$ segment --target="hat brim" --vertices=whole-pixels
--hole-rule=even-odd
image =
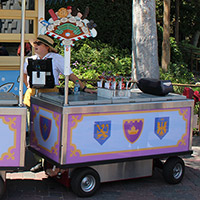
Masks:
[[[49,44],[44,41],[42,41],[38,38],[34,39],[30,39],[29,42],[34,48],[34,43],[35,41],[39,41],[48,46],[53,52],[57,53],[57,50],[49,45]]]

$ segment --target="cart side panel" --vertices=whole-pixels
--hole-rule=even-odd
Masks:
[[[0,111],[0,135],[2,139],[0,141],[0,167],[3,168],[22,167],[24,166],[25,146],[25,139],[26,113],[26,109],[24,108],[6,108],[8,107],[2,108],[1,106]]]
[[[47,109],[44,107],[33,104],[32,103],[31,110],[31,129],[30,146],[45,156],[56,162],[59,162],[60,154],[60,140],[61,120],[61,114],[52,110]]]
[[[66,164],[72,164],[88,162],[102,161],[138,157],[149,156],[188,151],[190,147],[191,113],[192,108],[190,106],[186,107],[180,107],[156,109],[137,110],[104,112],[78,113],[72,113],[68,114],[68,128],[67,137]]]

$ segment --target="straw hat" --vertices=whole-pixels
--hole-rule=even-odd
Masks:
[[[39,41],[48,46],[53,52],[57,52],[57,51],[54,47],[54,40],[48,36],[46,35],[37,35],[39,36],[35,39],[30,39],[29,42],[30,42],[32,46],[34,46],[34,42]]]

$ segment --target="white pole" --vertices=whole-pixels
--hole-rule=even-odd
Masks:
[[[38,19],[43,18],[45,18],[45,0],[38,0]],[[38,23],[38,34],[41,34],[40,30],[44,27],[43,26],[41,23]]]
[[[25,0],[22,0],[21,17],[21,44],[20,61],[20,74],[19,91],[19,106],[22,107],[23,105],[23,73],[24,69],[23,71],[24,61],[24,42],[25,26]]]
[[[64,106],[67,106],[68,104],[68,85],[69,81],[70,69],[71,51],[71,47],[70,45],[68,46],[64,46],[64,67],[65,83],[65,97]]]

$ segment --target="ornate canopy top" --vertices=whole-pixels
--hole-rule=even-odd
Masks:
[[[96,28],[95,30],[96,25],[93,20],[87,20],[86,18],[89,12],[89,7],[86,7],[85,12],[83,15],[78,8],[74,8],[70,6],[65,7],[67,8],[61,8],[55,13],[52,8],[49,11],[49,15],[50,13],[51,17],[48,21],[44,20],[46,19],[40,18],[40,22],[43,26],[42,31],[41,29],[42,34],[46,34],[52,37],[56,38],[60,40],[62,45],[66,46],[73,45],[73,42],[82,39],[89,37],[96,37],[97,33]]]

